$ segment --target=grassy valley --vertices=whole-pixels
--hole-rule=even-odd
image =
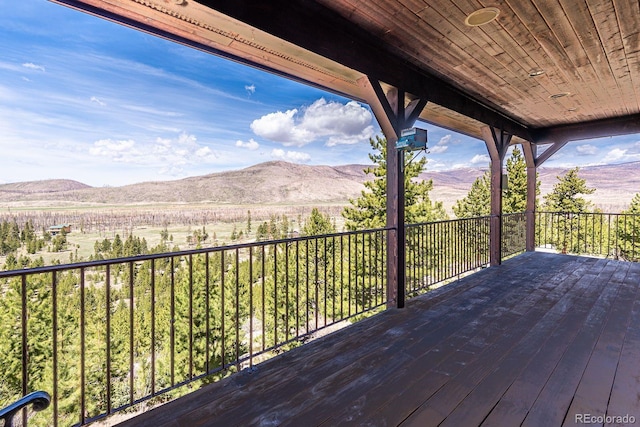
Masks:
[[[291,232],[299,231],[314,206],[333,220],[337,230],[343,230],[342,208],[361,193],[369,176],[363,172],[367,165],[311,166],[275,161],[260,164],[240,170],[217,173],[171,181],[146,182],[119,187],[92,187],[76,181],[62,179],[4,184],[0,186],[0,221],[15,219],[21,225],[30,219],[36,231],[41,233],[54,224],[72,224],[72,232],[67,236],[68,244],[62,252],[51,252],[48,244],[37,255],[42,256],[46,264],[59,260],[63,262],[87,258],[93,253],[95,241],[133,235],[146,239],[150,248],[159,243],[162,230],[166,230],[172,237],[172,246],[177,249],[190,249],[194,247],[193,232],[204,228],[210,237],[200,245],[213,246],[254,240],[257,225],[285,215]],[[586,197],[604,212],[618,212],[626,208],[633,196],[640,188],[640,162],[616,165],[585,167],[579,173],[596,192]],[[419,178],[433,180],[434,188],[431,194],[433,200],[441,201],[452,216],[451,208],[456,201],[466,195],[474,180],[483,174],[484,170],[476,168],[439,172],[425,172]],[[558,177],[567,171],[559,168],[540,168],[539,173],[542,195],[551,191]],[[616,176],[624,176],[626,180],[616,180]],[[6,259],[0,256],[0,266]]]

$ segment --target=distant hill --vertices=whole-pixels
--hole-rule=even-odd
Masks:
[[[27,186],[26,183],[5,184],[0,186],[0,203],[13,202],[74,202],[98,204],[184,203],[209,202],[215,204],[291,204],[314,203],[341,203],[358,194],[364,187],[365,173],[358,172],[358,168],[302,165],[278,161],[273,161],[238,170],[223,172],[171,181],[146,182],[118,187],[91,187],[81,184],[62,189],[57,180],[28,183],[29,192],[15,190]]]
[[[294,164],[281,161],[275,161],[258,164],[247,168],[170,181],[147,182],[117,187],[93,187],[71,180],[54,180],[14,183],[0,185],[0,203],[4,205],[50,205],[87,204],[92,205],[113,204],[118,205],[139,204],[177,203],[245,204],[249,205],[262,204],[308,204],[347,203],[348,199],[357,197],[364,188],[363,182],[371,178],[362,171],[368,165],[314,166]],[[640,162],[580,168],[580,176],[586,179],[588,185],[598,190],[588,198],[605,211],[616,212],[626,207],[635,193],[640,191]],[[442,201],[448,209],[459,199],[466,195],[474,180],[485,172],[481,169],[472,168],[438,172],[427,172],[421,175],[420,179],[432,179],[435,184],[431,199]],[[542,195],[550,192],[557,181],[556,177],[565,173],[569,169],[555,168],[539,168]]]
[[[64,179],[51,179],[53,180],[32,181],[4,184],[0,184],[0,194],[6,193],[10,196],[13,195],[47,193],[52,193],[70,191],[92,188],[88,185],[76,181]]]

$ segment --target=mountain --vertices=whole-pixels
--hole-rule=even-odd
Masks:
[[[80,182],[66,179],[53,179],[51,180],[33,181],[13,183],[0,185],[0,194],[7,193],[9,196],[14,195],[18,198],[18,195],[22,195],[42,193],[53,193],[87,189],[92,187]]]
[[[37,202],[74,202],[96,204],[192,203],[207,202],[214,204],[293,204],[316,203],[343,203],[351,197],[357,196],[364,187],[365,174],[357,171],[358,168],[302,165],[278,161],[273,161],[252,166],[244,169],[193,177],[172,181],[147,182],[117,187],[91,187],[81,184],[74,187],[63,188],[55,183],[59,181],[45,181],[29,183],[29,191],[14,191],[18,188],[27,187],[26,183],[5,184],[0,186],[0,203]]]
[[[112,204],[117,205],[140,204],[177,203],[245,204],[249,205],[264,204],[278,205],[315,204],[342,204],[359,195],[364,188],[363,182],[372,178],[363,172],[367,165],[315,166],[295,164],[279,161],[272,161],[237,170],[192,177],[171,181],[146,182],[118,187],[92,187],[72,180],[55,180],[14,183],[0,185],[0,203],[11,206],[18,205],[42,206],[83,204],[94,205]],[[636,192],[640,191],[640,162],[580,168],[580,176],[586,179],[588,185],[598,190],[588,198],[605,211],[616,212],[626,208]],[[422,173],[420,179],[433,179],[434,187],[431,196],[433,200],[442,201],[448,210],[459,199],[466,195],[474,180],[485,172],[481,169],[471,168],[448,171]],[[548,193],[557,181],[556,177],[564,174],[569,169],[555,168],[539,168],[542,195]]]

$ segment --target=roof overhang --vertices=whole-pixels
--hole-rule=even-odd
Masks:
[[[487,125],[500,129],[515,136],[514,141],[525,140],[541,144],[556,136],[571,140],[589,137],[639,132],[640,110],[633,102],[624,114],[602,116],[600,111],[580,111],[581,119],[545,119],[554,125],[538,126],[527,121],[526,110],[544,101],[533,99],[519,100],[523,110],[509,110],[508,106],[495,104],[489,96],[470,89],[477,82],[456,80],[434,70],[443,64],[430,63],[427,56],[421,63],[408,59],[407,53],[410,48],[412,32],[397,35],[391,42],[376,32],[377,21],[366,29],[356,18],[361,9],[346,13],[348,0],[340,0],[333,9],[321,1],[298,0],[243,1],[213,0],[190,1],[182,0],[51,0],[179,43],[334,92],[367,103],[366,83],[371,79],[380,81],[384,87],[392,86],[400,88],[415,98],[429,100],[418,119],[481,139],[481,128]],[[430,40],[425,34],[426,41],[439,49],[456,42],[453,37]],[[378,0],[377,5],[400,9],[400,3],[392,0]],[[374,17],[387,20],[380,27],[389,26],[399,18],[389,14]],[[634,55],[628,62],[637,61],[638,51]],[[458,1],[444,1],[438,2],[455,5]],[[494,94],[500,89],[486,87]]]

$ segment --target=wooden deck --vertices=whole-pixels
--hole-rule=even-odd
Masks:
[[[123,426],[309,426],[363,425],[370,426],[546,426],[579,425],[589,417],[631,416],[640,426],[640,264],[542,253],[527,253],[408,302],[406,309],[388,311],[258,365],[253,372],[245,371],[125,422]]]

